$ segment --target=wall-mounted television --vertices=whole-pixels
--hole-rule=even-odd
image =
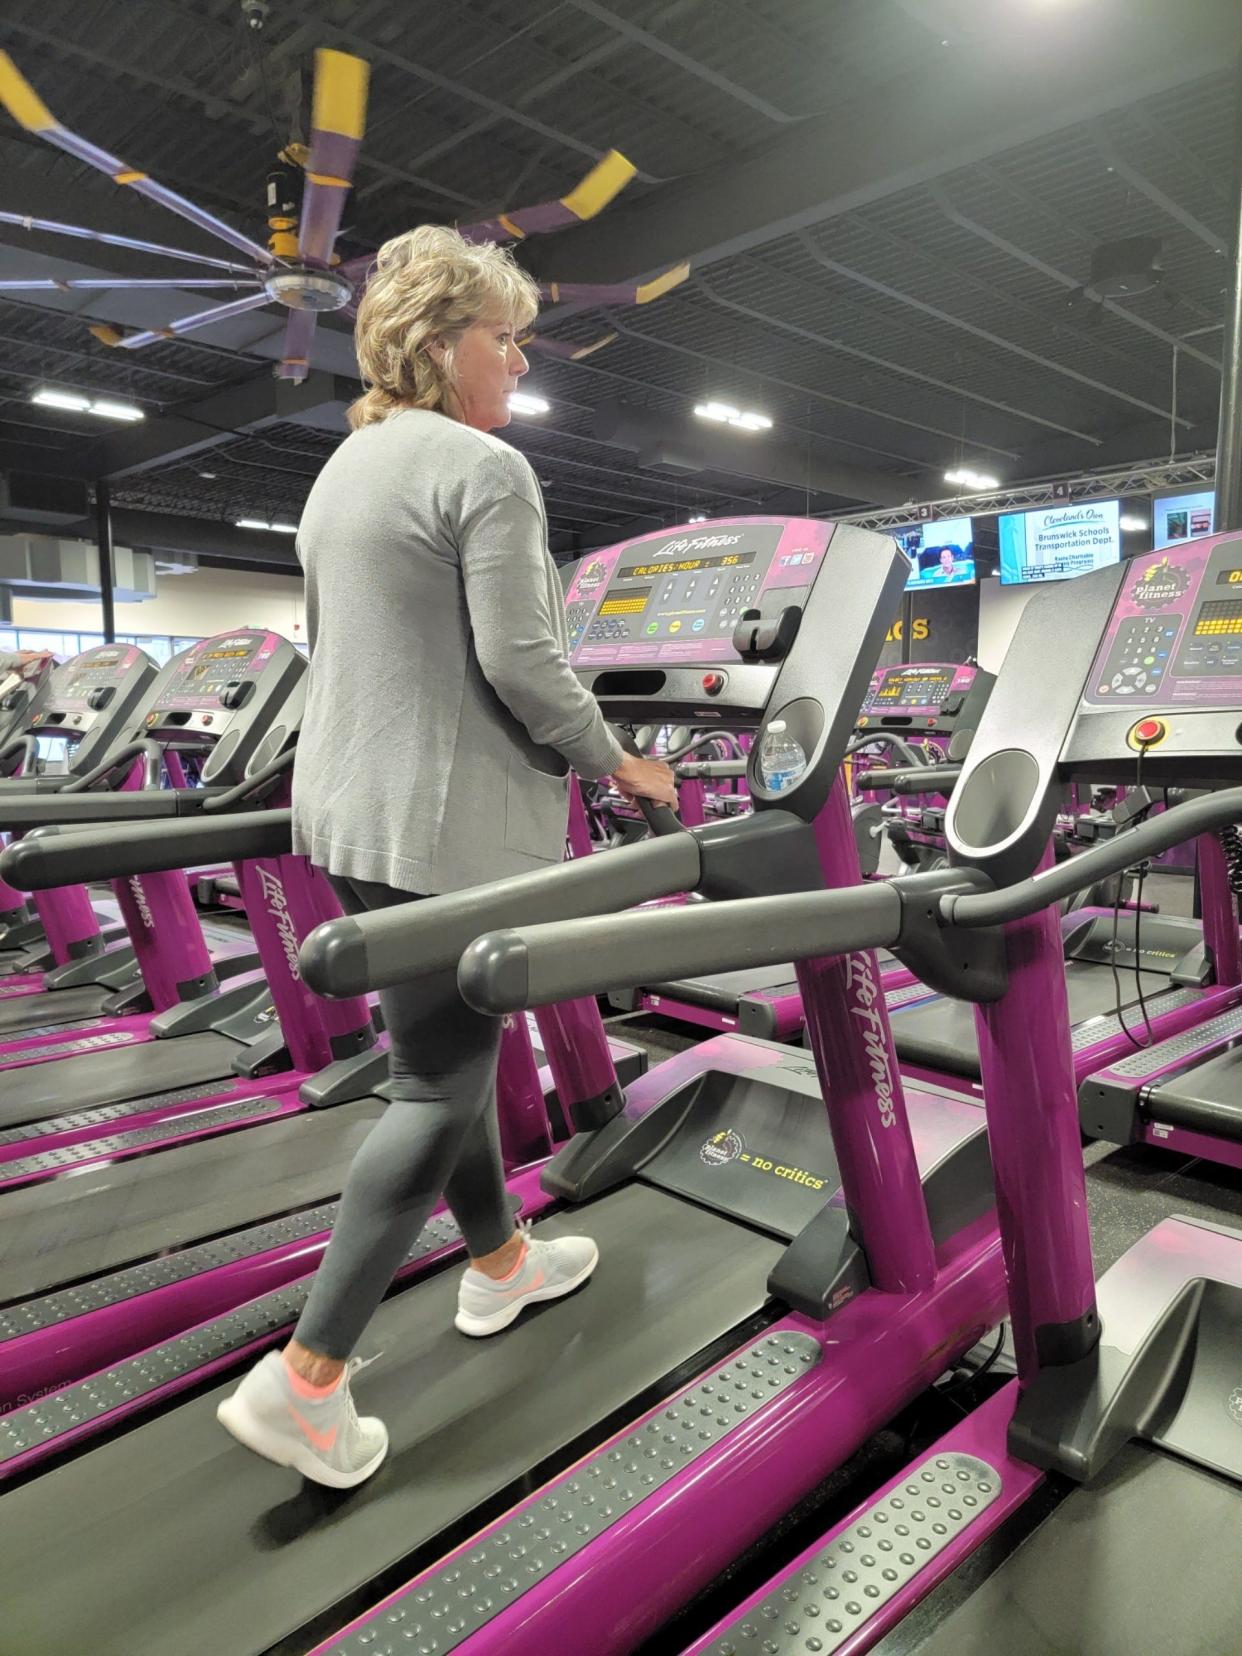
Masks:
[[[906,591],[920,591],[940,587],[974,584],[976,577],[973,544],[973,526],[970,516],[917,524],[897,532],[895,538],[911,565]]]
[[[1153,502],[1153,549],[1160,550],[1187,540],[1209,535],[1214,532],[1215,490],[1200,491],[1156,498]]]
[[[1120,560],[1120,502],[1113,501],[1066,502],[1029,512],[1000,515],[998,522],[1000,583],[1015,585],[1073,578]]]

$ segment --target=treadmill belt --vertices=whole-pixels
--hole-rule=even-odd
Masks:
[[[400,1294],[382,1307],[366,1336],[364,1354],[385,1353],[359,1383],[359,1405],[385,1419],[393,1440],[387,1463],[371,1481],[346,1495],[311,1485],[247,1452],[223,1432],[213,1415],[236,1378],[2,1497],[5,1543],[0,1549],[1,1650],[24,1656],[246,1656],[269,1648],[507,1488],[531,1468],[569,1449],[648,1387],[764,1305],[766,1277],[782,1245],[652,1189],[631,1186],[538,1226],[543,1235],[583,1231],[598,1241],[602,1259],[594,1280],[568,1299],[530,1311],[501,1336],[473,1341],[452,1329],[459,1272],[453,1268]]]
[[[58,1024],[98,1015],[116,990],[104,986],[90,984],[27,995],[17,995],[0,998],[0,1038],[18,1038],[24,1030]]]
[[[1234,1139],[1242,1139],[1242,1050],[1233,1047],[1156,1088],[1147,1113],[1158,1122]]]
[[[739,996],[750,991],[785,986],[796,992],[797,985],[794,967],[787,962],[772,967],[716,973],[674,982],[651,984],[648,991],[723,1011],[736,1012]]]
[[[58,1286],[339,1195],[349,1163],[385,1104],[371,1097],[324,1111],[308,1111],[124,1161],[97,1165],[82,1173],[7,1192],[0,1201],[0,1304],[25,1299]]]
[[[0,1075],[0,1130],[46,1120],[59,1115],[213,1081],[232,1079],[232,1062],[239,1050],[237,1041],[212,1031],[102,1050],[89,1050],[75,1055],[9,1070]]]
[[[1235,1656],[1242,1648],[1242,1607],[1237,1586],[1242,1554],[1242,1489],[1159,1451],[1131,1444],[1092,1488],[1075,1488],[1044,1522],[962,1603],[939,1619],[936,1593],[875,1650],[875,1655],[963,1656],[975,1652],[1004,1652],[1004,1656]],[[935,1618],[938,1624],[922,1638],[915,1631]],[[951,1598],[955,1584],[952,1577],[939,1592]]]
[[[891,1022],[898,1059],[978,1081],[981,1074],[973,1004],[938,996],[905,1010],[896,1010]],[[1116,1011],[1117,991],[1110,967],[1070,960],[1065,966],[1071,1026]],[[1124,968],[1119,971],[1123,1012],[1137,1006],[1134,971]],[[1143,972],[1143,995],[1150,998],[1171,987],[1166,974]]]

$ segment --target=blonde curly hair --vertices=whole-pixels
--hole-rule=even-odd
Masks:
[[[463,332],[475,322],[497,320],[528,329],[538,311],[537,283],[517,265],[509,249],[490,243],[473,244],[449,227],[421,226],[389,241],[381,248],[358,309],[355,331],[356,354],[365,390],[347,412],[352,430],[382,420],[404,407],[452,412],[454,405],[452,352]],[[440,362],[427,348],[434,341],[447,347]]]

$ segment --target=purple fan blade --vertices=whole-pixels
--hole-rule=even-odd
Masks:
[[[289,315],[284,339],[282,360],[276,371],[277,377],[298,382],[305,380],[309,372],[309,355],[317,321],[317,313],[310,311],[292,311]]]
[[[356,256],[336,266],[337,272],[356,284],[364,285],[374,268],[377,255],[374,251]]]
[[[690,272],[689,264],[685,263],[672,267],[648,281],[612,284],[540,283],[541,296],[555,303],[581,303],[607,305],[643,305],[658,299],[686,280]]]
[[[0,291],[37,291],[180,290],[218,290],[237,291],[255,286],[253,280],[245,283],[229,278],[120,278],[96,277],[59,279],[47,277],[27,279],[0,279]]]
[[[216,269],[236,272],[240,275],[251,275],[251,268],[225,260],[134,238],[117,235],[56,221],[0,210],[0,222],[24,228],[31,231],[68,236],[155,255],[174,258]]]
[[[306,263],[328,265],[365,127],[369,67],[363,60],[337,51],[322,48],[316,52],[311,138],[299,231],[299,255]]]
[[[248,255],[266,269],[276,262],[266,248],[129,165],[115,155],[72,132],[58,121],[7,54],[0,51],[0,101],[23,128],[93,168],[111,177],[115,183],[130,187]]]
[[[535,351],[564,360],[573,361],[581,360],[609,344],[618,337],[615,332],[610,332],[593,341],[579,344],[546,336],[535,335],[518,343],[524,352]]]
[[[119,348],[136,349],[155,342],[176,337],[261,307],[270,302],[267,294],[262,291],[227,304],[172,321],[164,327],[123,336],[117,343]]]
[[[635,167],[618,151],[609,151],[566,197],[505,213],[471,224],[459,226],[459,233],[472,242],[519,240],[533,234],[543,234],[593,218],[608,205],[635,174]]]

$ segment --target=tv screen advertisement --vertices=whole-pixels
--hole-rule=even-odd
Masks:
[[[1120,505],[1117,500],[1059,504],[1025,513],[1002,514],[998,521],[1000,582],[1013,585],[1074,578],[1120,560]]]
[[[1160,550],[1185,541],[1214,533],[1215,494],[1212,489],[1199,492],[1156,498],[1153,503],[1153,549]]]
[[[973,544],[973,526],[970,516],[918,524],[897,532],[896,539],[911,565],[905,591],[921,591],[942,587],[974,584],[976,578]]]

